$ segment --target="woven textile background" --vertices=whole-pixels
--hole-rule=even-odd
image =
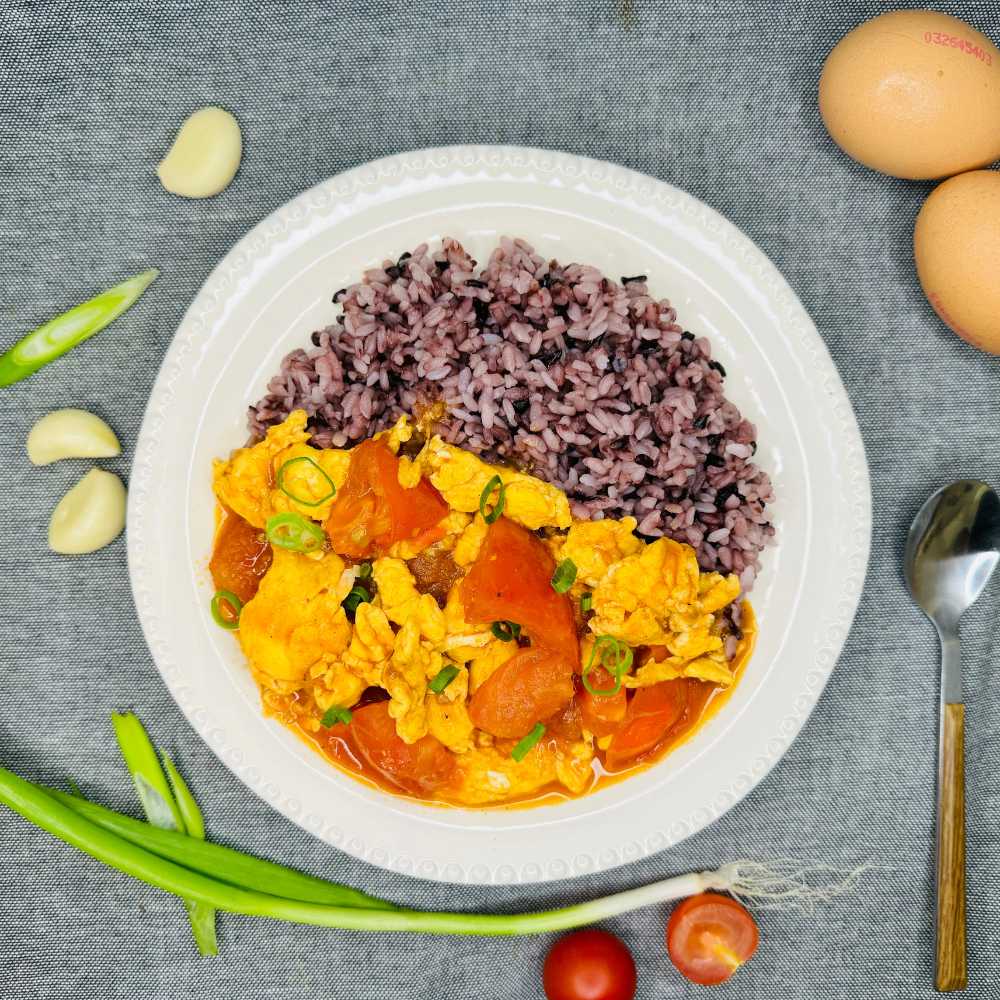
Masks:
[[[816,80],[825,53],[854,24],[888,7],[842,0],[757,4],[590,0],[220,3],[6,2],[0,6],[0,346],[86,296],[150,265],[164,272],[137,308],[88,344],[0,398],[0,762],[34,779],[60,783],[68,774],[109,805],[133,809],[108,724],[111,709],[133,705],[193,779],[207,812],[210,836],[416,906],[504,910],[563,903],[744,856],[813,858],[845,866],[876,861],[854,897],[808,913],[763,913],[759,955],[717,994],[735,998],[931,997],[933,812],[937,653],[930,626],[909,603],[898,567],[907,524],[926,495],[954,477],[981,476],[1000,486],[1000,362],[966,347],[939,323],[921,296],[911,261],[912,220],[931,185],[890,180],[857,166],[832,146],[816,114]],[[851,395],[868,447],[875,503],[874,547],[866,592],[845,652],[812,718],[786,757],[750,796],[710,828],[666,853],[606,874],[539,887],[461,889],[389,875],[329,849],[273,812],[241,785],[191,731],[159,680],[137,624],[127,579],[124,538],[92,557],[65,560],[47,553],[45,529],[53,502],[80,476],[84,462],[30,469],[22,448],[32,421],[55,406],[80,406],[103,415],[120,434],[126,454],[108,466],[126,477],[149,389],[176,325],[200,283],[235,240],[285,200],[329,175],[395,151],[459,142],[519,142],[613,160],[685,188],[742,227],[775,261],[816,321]],[[298,1000],[540,997],[540,962],[551,940],[473,940],[349,934],[223,916],[221,958],[198,960],[177,901],[99,866],[0,809],[0,997],[7,998]],[[1000,997],[1000,658],[994,585],[965,624],[971,997]],[[153,170],[185,115],[208,102],[234,110],[244,129],[245,156],[235,183],[212,201],[189,202],[165,194]],[[642,998],[704,995],[677,975],[663,950],[664,913],[642,912],[611,923],[637,954]],[[1000,40],[1000,5],[993,3],[940,4]]]

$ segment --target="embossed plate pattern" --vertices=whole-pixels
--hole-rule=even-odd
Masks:
[[[137,608],[156,664],[176,700],[201,736],[247,785],[285,815],[329,844],[387,869],[448,882],[535,882],[605,869],[669,847],[703,827],[739,801],[780,758],[806,719],[838,657],[860,597],[870,544],[870,495],[864,450],[849,401],[825,347],[799,301],[769,261],[742,233],[708,207],[667,184],[617,166],[558,153],[512,147],[454,147],[403,154],[378,161],[323,182],[277,210],[242,239],[218,265],[188,310],[171,344],[149,401],[132,473],[128,520],[129,564]],[[727,393],[759,427],[759,460],[774,478],[778,500],[772,509],[779,540],[767,554],[754,596],[762,633],[756,655],[737,690],[721,712],[675,753],[637,776],[580,799],[533,809],[475,811],[430,807],[369,789],[335,770],[286,729],[261,715],[257,693],[233,637],[214,626],[207,610],[212,589],[206,569],[213,528],[210,462],[245,441],[245,411],[286,353],[335,316],[330,295],[379,260],[448,234],[461,240],[480,260],[501,234],[524,236],[546,256],[594,263],[611,275],[647,273],[653,294],[671,299],[686,327],[709,336],[728,372]]]

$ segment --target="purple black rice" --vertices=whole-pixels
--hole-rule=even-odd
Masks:
[[[480,454],[487,461],[513,463],[566,490],[576,517],[635,516],[644,537],[668,536],[694,546],[703,569],[738,573],[746,590],[753,584],[761,551],[775,534],[766,510],[773,494],[768,476],[751,460],[756,450],[756,429],[723,394],[724,367],[712,359],[709,341],[681,328],[669,301],[650,296],[644,274],[612,282],[592,266],[544,261],[524,240],[504,238],[481,270],[456,240],[446,239],[434,253],[425,244],[365,272],[360,283],[338,291],[333,300],[344,309],[340,321],[312,335],[313,349],[291,351],[268,386],[268,394],[249,409],[249,426],[254,438],[298,408],[308,411],[313,440],[319,446],[347,447],[392,424],[399,416],[441,399],[448,410],[438,429],[445,439]]]

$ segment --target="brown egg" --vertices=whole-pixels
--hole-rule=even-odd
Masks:
[[[986,165],[1000,157],[1000,51],[987,37],[957,18],[929,10],[888,12],[861,25],[844,37],[828,56],[821,75],[819,91],[820,112],[832,138],[850,156],[868,166],[891,175],[912,179],[941,178]]]
[[[936,312],[949,327],[970,343],[993,354],[1000,354],[1000,171],[975,171],[956,176],[939,185],[926,200],[917,218],[914,236],[914,248],[918,274],[925,293]]]

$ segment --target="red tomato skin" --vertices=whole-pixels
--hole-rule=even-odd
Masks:
[[[556,561],[537,535],[501,516],[489,528],[477,558],[459,587],[466,620],[473,622],[513,621],[519,624],[535,646],[542,646],[559,651],[575,670],[579,670],[579,645],[572,606],[566,595],[557,593],[550,585]]]
[[[244,604],[255,596],[261,579],[270,567],[273,553],[264,531],[251,525],[237,514],[227,511],[223,522],[217,534],[209,567],[216,588],[233,592]]]
[[[634,1000],[637,982],[635,964],[630,951],[618,937],[604,931],[589,929],[571,933],[557,941],[546,957],[543,969],[543,987],[547,1000]]]
[[[667,950],[673,963],[686,978],[699,985],[716,985],[726,981],[755,953],[759,943],[759,930],[752,916],[743,905],[731,897],[711,892],[706,892],[685,899],[671,912],[666,931]],[[739,965],[724,961],[710,951],[710,945],[700,940],[705,933],[723,939],[724,946],[738,958]]]
[[[405,489],[398,482],[398,459],[382,440],[368,439],[352,450],[347,478],[333,502],[324,525],[333,548],[339,554],[358,559],[382,555],[397,541],[418,540],[430,543],[443,535],[438,525],[448,512],[447,504],[429,482],[421,480],[415,488]]]
[[[436,739],[428,735],[412,744],[407,744],[397,735],[394,720],[389,716],[387,700],[368,704],[362,708],[353,710],[351,723],[344,728],[351,744],[365,763],[402,789],[418,795],[428,796],[449,783],[455,772],[454,756]]]
[[[610,770],[619,770],[637,757],[655,748],[666,736],[671,728],[682,718],[687,700],[687,687],[685,679],[667,681],[637,689],[628,704],[624,719],[614,734],[606,754],[606,764]]]
[[[475,691],[469,702],[469,716],[477,727],[498,737],[518,739],[526,735],[537,722],[545,720],[561,710],[574,697],[573,667],[560,657],[559,653],[543,648],[532,647],[519,650],[511,659],[504,663]]]
[[[623,686],[616,694],[607,696],[592,695],[582,684],[577,694],[583,726],[598,738],[613,734],[625,719],[628,704],[626,690]],[[613,677],[605,668],[599,666],[589,672],[588,681],[595,690],[611,690],[614,685]]]

